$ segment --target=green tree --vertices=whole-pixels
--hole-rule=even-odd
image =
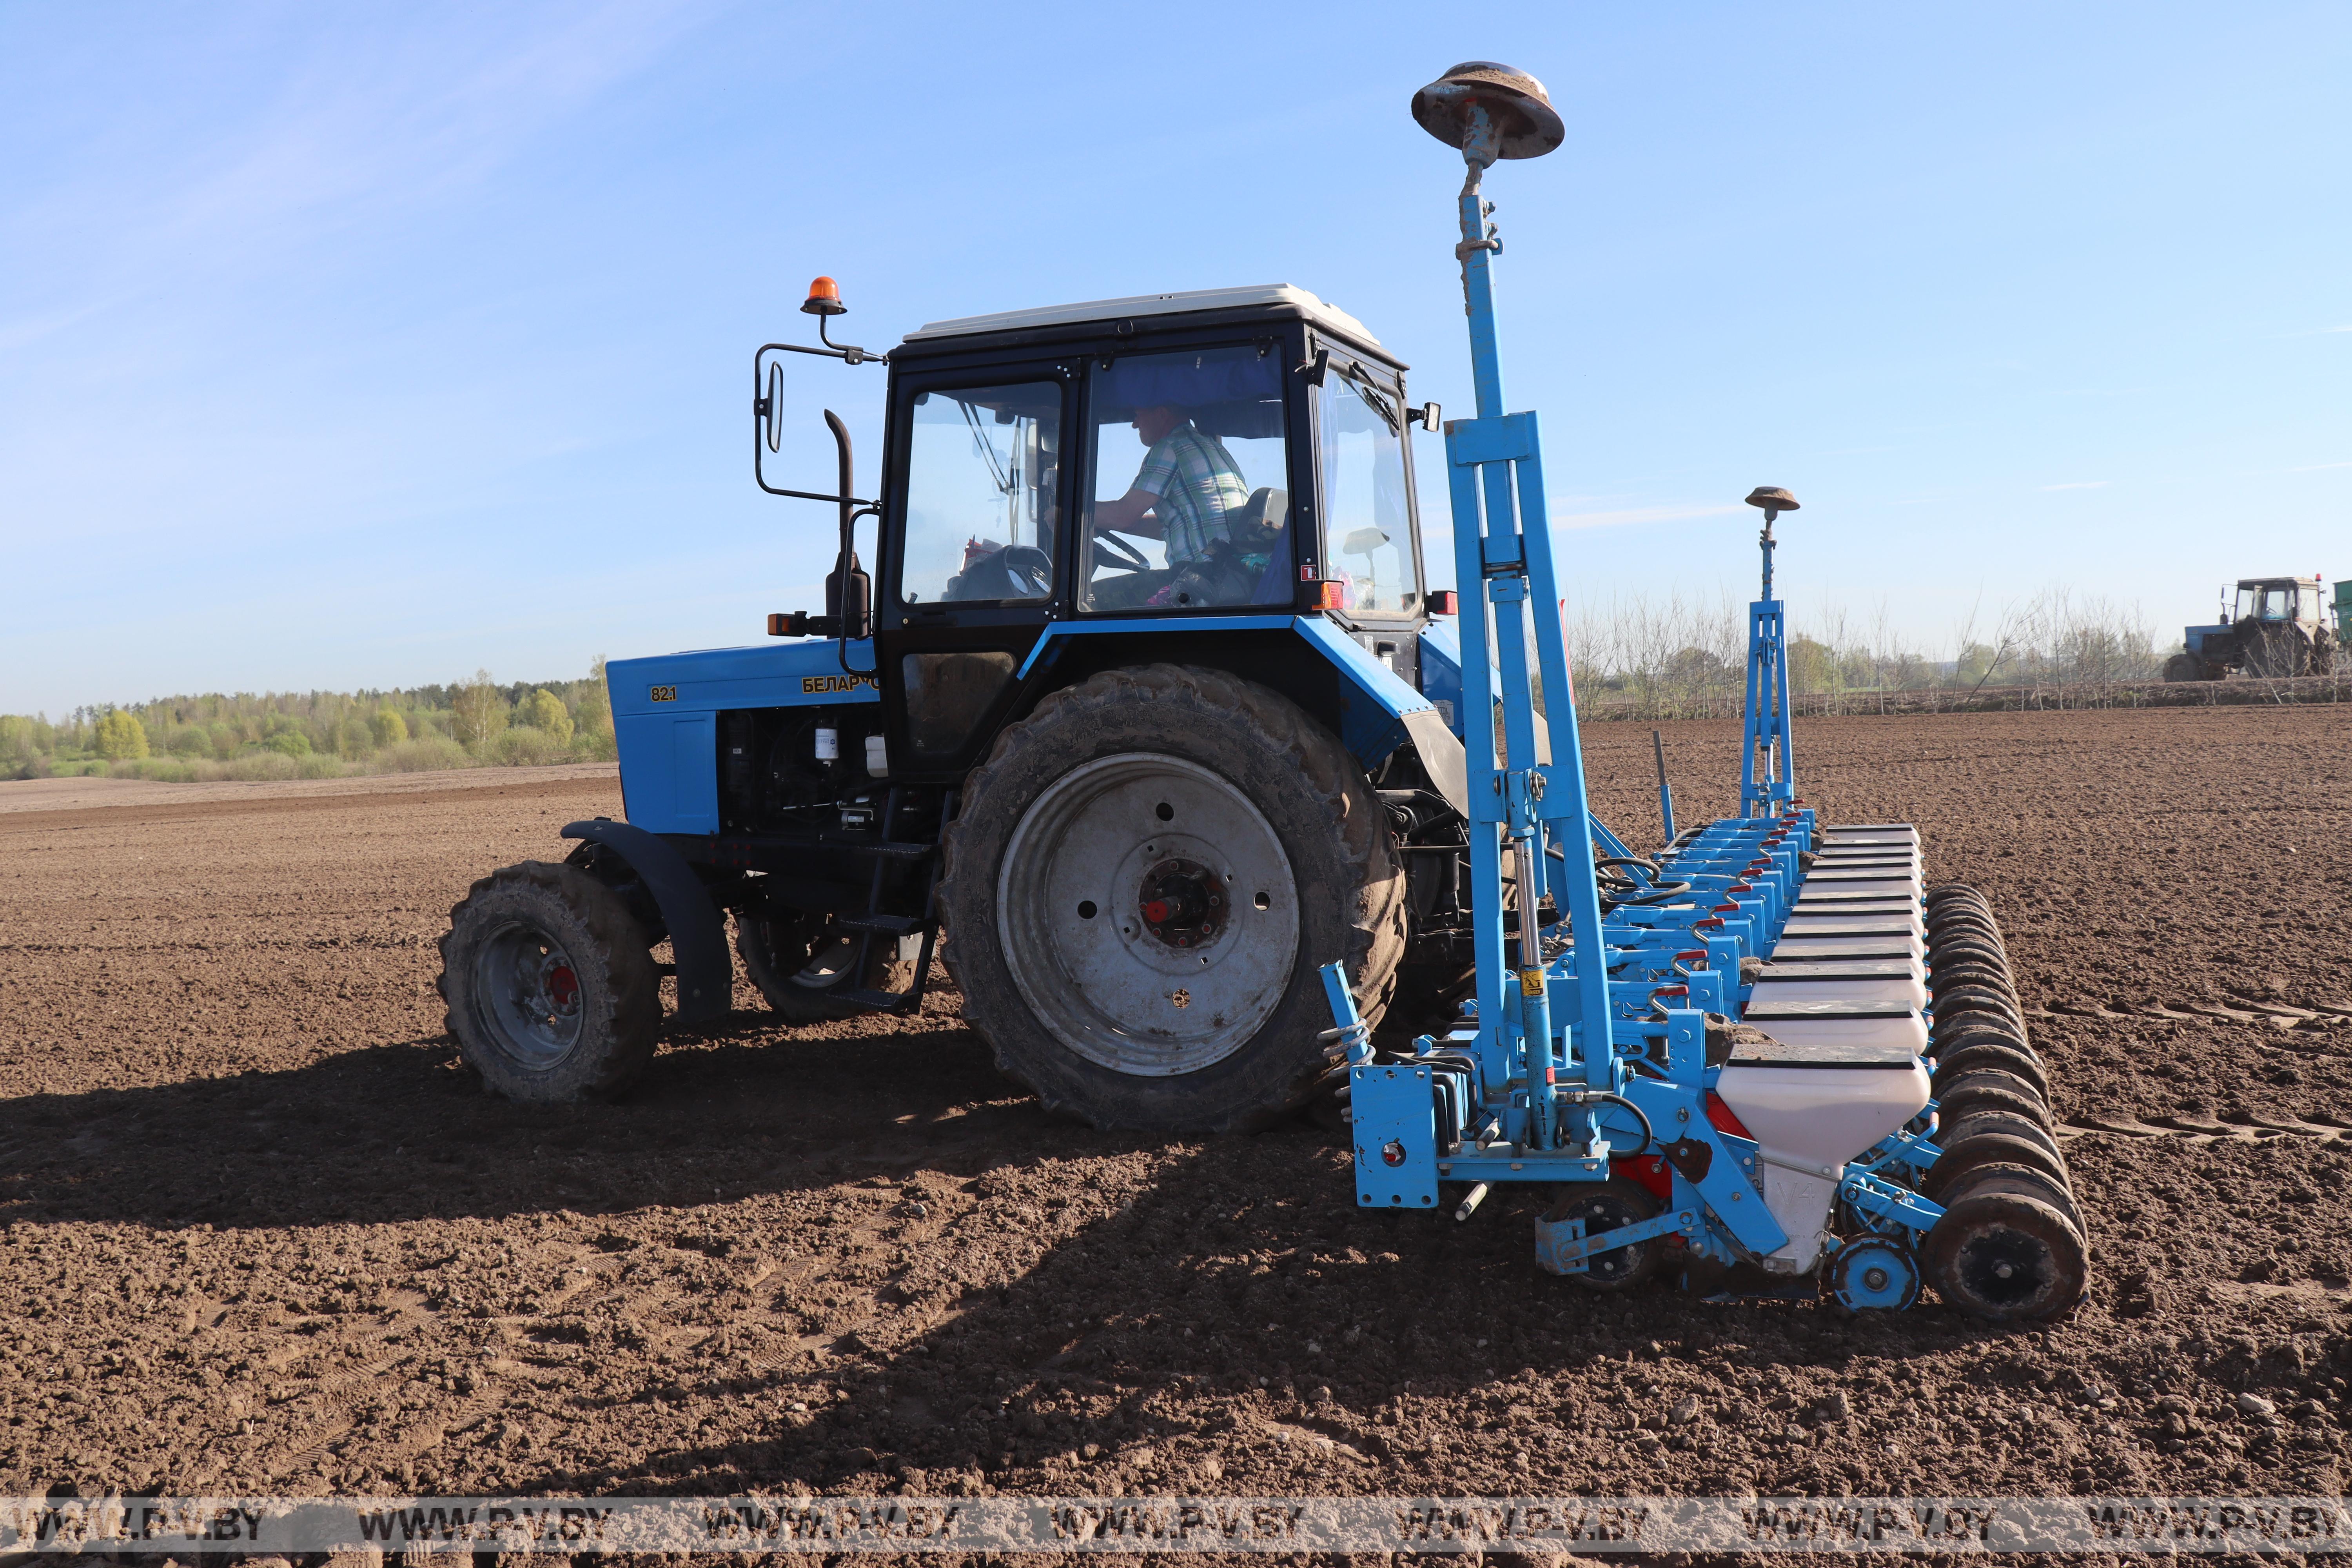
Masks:
[[[355,758],[366,755],[373,747],[370,723],[354,710],[347,713],[336,724],[334,732],[335,749],[339,754],[347,758]]]
[[[1790,683],[1793,691],[1811,693],[1830,689],[1838,673],[1836,657],[1827,646],[1810,637],[1800,636],[1790,639],[1788,652]]]
[[[390,708],[379,709],[369,721],[371,736],[375,747],[382,749],[405,742],[410,737],[406,722],[399,712]]]
[[[454,737],[470,749],[480,746],[503,731],[509,724],[508,702],[487,669],[478,669],[473,679],[457,688],[451,701]]]
[[[518,705],[516,719],[520,724],[541,731],[562,744],[569,744],[575,728],[572,719],[562,700],[544,688],[534,690]]]
[[[136,717],[126,710],[116,709],[110,711],[99,720],[94,731],[93,742],[100,753],[110,762],[149,757],[149,742],[143,726]]]
[[[603,737],[610,734],[614,727],[607,682],[606,659],[600,656],[593,661],[588,681],[581,689],[577,701],[576,722],[580,731],[593,737]]]
[[[300,730],[287,730],[273,736],[265,743],[266,749],[296,758],[308,756],[313,753],[313,748],[308,736]]]
[[[28,717],[14,715],[0,715],[0,778],[22,778],[37,776],[37,768],[46,770],[46,760],[36,721]]]

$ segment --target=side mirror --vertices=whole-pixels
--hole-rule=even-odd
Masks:
[[[766,393],[757,410],[768,448],[772,453],[780,451],[782,434],[783,382],[780,362],[770,362]]]
[[[1433,434],[1441,430],[1442,407],[1437,402],[1430,402],[1415,409],[1408,409],[1405,416],[1408,423],[1416,424]]]

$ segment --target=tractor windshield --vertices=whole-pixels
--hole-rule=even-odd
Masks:
[[[1408,614],[1418,607],[1407,493],[1402,396],[1394,381],[1360,365],[1334,363],[1327,373],[1318,398],[1318,449],[1327,557],[1323,575],[1344,581],[1345,610],[1353,615],[1394,616]]]
[[[898,581],[904,602],[1041,600],[1052,594],[1062,390],[1057,382],[1045,381],[916,393],[910,411],[905,541]]]
[[[2242,584],[2238,588],[2236,619],[2278,620],[2290,621],[2296,619],[2296,591],[2294,587],[2275,585],[2261,586]]]
[[[1290,604],[1295,594],[1288,529],[1288,473],[1283,397],[1283,358],[1268,345],[1121,356],[1091,370],[1087,428],[1092,498],[1081,530],[1082,608],[1097,611]]]

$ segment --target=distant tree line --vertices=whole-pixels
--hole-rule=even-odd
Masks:
[[[233,778],[287,778],[611,759],[616,754],[604,661],[599,658],[584,679],[499,684],[486,669],[454,684],[341,692],[205,693],[79,708],[58,721],[45,715],[0,715],[0,780],[92,773],[183,782]]]
[[[2005,608],[1989,628],[1974,614],[1937,650],[1917,642],[1881,608],[1866,617],[1836,606],[1790,615],[1789,650],[1790,686],[1810,711],[1857,710],[1894,693],[1945,692],[1958,700],[1988,688],[2039,688],[2062,697],[2160,679],[2163,659],[2180,647],[2177,637],[2161,641],[2136,609],[2066,590],[2053,590]],[[1569,605],[1563,608],[1564,631],[1580,706],[1601,717],[1673,718],[1737,715],[1745,698],[1748,606],[1726,598],[1708,604],[1670,595]]]

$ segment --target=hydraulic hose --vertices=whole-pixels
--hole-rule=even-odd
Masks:
[[[1583,1090],[1575,1092],[1567,1097],[1570,1104],[1585,1105],[1599,1102],[1612,1103],[1622,1108],[1635,1118],[1642,1129],[1642,1142],[1627,1158],[1639,1158],[1652,1148],[1655,1142],[1653,1128],[1646,1115],[1638,1105],[1622,1096],[1609,1091]]]

